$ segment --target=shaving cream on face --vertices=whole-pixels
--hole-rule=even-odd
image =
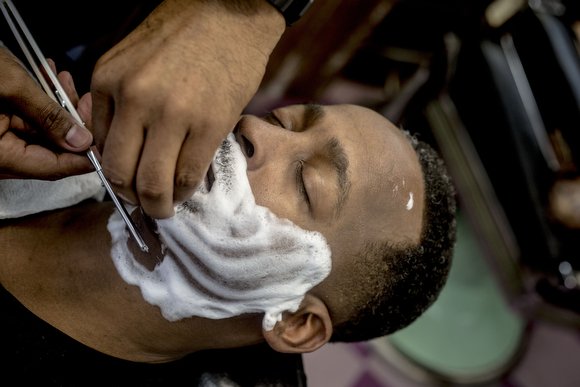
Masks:
[[[112,238],[111,256],[120,275],[127,283],[139,286],[145,300],[161,309],[162,315],[171,322],[194,316],[216,319],[226,318],[246,313],[264,313],[263,328],[270,331],[285,311],[295,312],[308,291],[327,277],[331,268],[331,251],[321,233],[303,230],[288,220],[277,218],[269,209],[256,205],[246,173],[246,160],[232,133],[222,143],[212,164],[215,181],[211,187],[205,181],[192,198],[176,209],[176,215],[170,219],[156,221],[160,240],[163,246],[163,260],[151,271],[138,262],[129,251],[127,244],[129,234],[120,215],[116,210],[109,220],[108,228]]]

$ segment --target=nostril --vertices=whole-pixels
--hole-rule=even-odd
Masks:
[[[251,158],[254,154],[254,147],[252,143],[244,136],[242,134],[242,140],[243,138],[245,152],[248,158]]]

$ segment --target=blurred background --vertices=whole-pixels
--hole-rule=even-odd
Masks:
[[[352,103],[370,107],[436,148],[447,162],[458,192],[458,242],[450,278],[438,301],[413,325],[386,338],[359,344],[331,344],[301,358],[309,387],[491,386],[522,387],[580,386],[580,182],[576,163],[580,158],[580,65],[578,39],[580,32],[580,2],[573,0],[316,0],[301,21],[288,29],[272,55],[261,87],[245,112],[260,115],[273,108],[295,102]],[[46,28],[46,15],[56,12],[53,2],[36,2],[34,7],[19,9],[46,56],[54,59],[60,69],[72,72],[80,94],[88,91],[95,60],[136,26],[160,1],[93,2],[80,6],[75,0],[58,1],[62,9],[81,9],[81,16]],[[4,41],[10,34],[0,29]]]
[[[576,162],[580,148],[580,66],[577,35],[580,31],[580,3],[575,1],[473,0],[390,0],[386,1],[315,1],[305,18],[288,30],[272,56],[262,87],[247,110],[255,115],[291,102],[352,103],[370,107],[438,149],[446,161],[458,190],[458,243],[450,278],[438,301],[415,324],[389,337],[363,344],[333,344],[303,357],[309,386],[360,387],[478,385],[530,387],[580,386],[580,319],[579,272],[580,184]]]

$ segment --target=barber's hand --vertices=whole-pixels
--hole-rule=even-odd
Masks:
[[[29,75],[15,57],[8,51],[0,47],[0,178],[21,178],[53,180],[68,176],[90,172],[93,168],[86,155],[71,153],[85,151],[92,144],[92,136],[89,131],[76,125],[76,120],[56,103],[50,99]],[[68,95],[75,102],[79,101],[69,73],[61,73],[58,77]]]
[[[120,197],[134,204],[140,204],[147,214],[156,218],[167,218],[174,214],[173,206],[189,199],[205,175],[220,143],[234,127],[242,111],[259,86],[270,54],[285,29],[285,21],[278,11],[264,0],[254,0],[225,5],[229,1],[166,0],[133,32],[99,60],[94,72],[91,89],[93,100],[93,128],[98,147],[101,152],[103,169],[111,184]]]

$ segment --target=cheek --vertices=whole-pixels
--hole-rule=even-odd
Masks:
[[[278,217],[288,219],[292,221],[295,217],[291,206],[292,201],[288,192],[288,188],[284,189],[284,185],[279,174],[271,173],[261,170],[259,171],[247,171],[248,178],[256,204],[267,208]]]

